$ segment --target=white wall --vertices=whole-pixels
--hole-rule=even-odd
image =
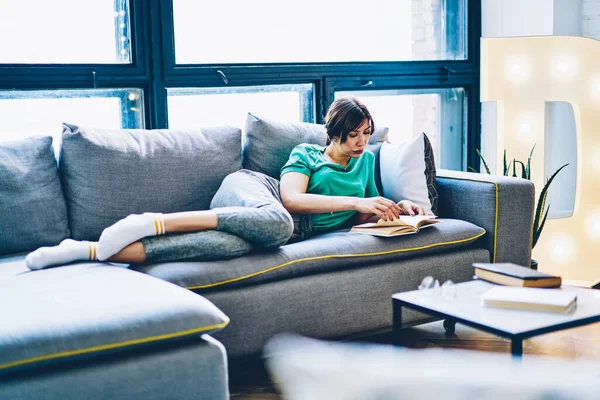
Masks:
[[[552,35],[553,0],[482,0],[482,37],[486,38],[520,36]],[[497,149],[496,148],[496,102],[487,102],[482,104],[482,152],[492,173],[501,173],[501,171],[495,171]]]
[[[591,31],[596,26],[594,33],[600,37],[600,0],[482,0],[482,37],[538,36],[557,35],[582,36],[582,27]],[[568,162],[570,166],[561,172],[552,185],[548,201],[552,205],[550,217],[553,218],[571,215],[574,201],[576,170],[575,129],[572,107],[565,103],[548,103],[546,109],[546,144],[545,169],[548,176],[561,165]],[[482,152],[491,168],[495,165],[497,151],[496,146],[496,103],[482,103]],[[589,13],[591,22],[586,23],[585,11]],[[536,187],[536,192],[542,189]]]
[[[581,17],[582,21],[581,32],[582,36],[596,39],[600,40],[600,0],[583,0],[581,4]]]

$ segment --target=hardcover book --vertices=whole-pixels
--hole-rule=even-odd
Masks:
[[[376,236],[389,237],[416,233],[421,229],[425,227],[431,226],[440,222],[435,216],[410,216],[402,215],[397,219],[388,221],[384,221],[381,219],[375,223],[366,223],[354,226],[350,231],[350,232],[367,234]]]
[[[543,288],[551,288],[560,287],[562,282],[561,277],[537,271],[530,268],[510,263],[474,263],[476,277],[490,282],[508,286],[534,287]]]

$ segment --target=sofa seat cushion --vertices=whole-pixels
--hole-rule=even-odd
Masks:
[[[108,352],[113,352],[216,331],[227,325],[230,320],[217,307],[201,296],[161,280],[120,267],[98,263],[86,263],[2,276],[0,280],[0,320],[0,374],[17,370],[62,362],[75,358],[82,359]],[[15,273],[24,260],[15,259],[0,262],[0,270],[7,268]]]
[[[242,257],[227,260],[174,262],[135,266],[135,269],[171,282],[195,291],[201,292],[287,279],[300,276],[350,268],[382,262],[399,261],[409,258],[449,251],[467,246],[485,234],[484,229],[465,221],[446,219],[440,223],[422,230],[417,234],[388,238],[338,231],[314,237],[304,241],[286,245],[270,252],[255,252]]]

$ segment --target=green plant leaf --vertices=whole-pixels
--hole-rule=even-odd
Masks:
[[[517,161],[515,162],[520,164],[522,168],[521,175],[522,178],[528,179],[527,176],[526,168],[523,162],[516,160]],[[516,173],[516,169],[514,172]]]
[[[507,165],[506,151],[506,149],[504,149],[503,166],[503,174],[504,176],[508,176],[510,167],[511,166]]]
[[[547,181],[540,193],[534,217],[533,225],[532,240],[532,248],[534,248],[541,233],[546,220],[548,207],[544,213],[545,204],[548,190],[552,182],[559,172],[569,164],[567,163],[562,166],[554,172],[554,173]]]
[[[531,160],[536,144],[534,144],[531,151],[529,156],[527,160],[526,173],[526,179],[530,180],[531,176]]]
[[[532,249],[534,248],[538,241],[546,221],[549,212],[550,206],[549,204],[544,213],[544,215],[540,224],[539,229],[538,228],[536,232],[534,229],[534,232],[532,240]]]
[[[532,157],[533,153],[536,146],[536,144],[534,144],[530,153],[529,158],[530,160]]]
[[[517,177],[516,170],[516,159],[513,159],[512,165],[513,167],[513,173],[512,177]]]
[[[490,170],[484,158],[481,153],[477,148],[476,151],[480,158],[484,166],[485,170],[487,174],[491,174]]]
[[[477,173],[479,172],[472,167],[468,166],[467,169],[472,172]]]

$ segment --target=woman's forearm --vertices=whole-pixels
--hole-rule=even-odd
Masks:
[[[356,204],[360,199],[355,197],[345,196],[330,196],[302,193],[282,199],[284,207],[291,213],[296,214],[321,214],[339,211],[356,210]]]

